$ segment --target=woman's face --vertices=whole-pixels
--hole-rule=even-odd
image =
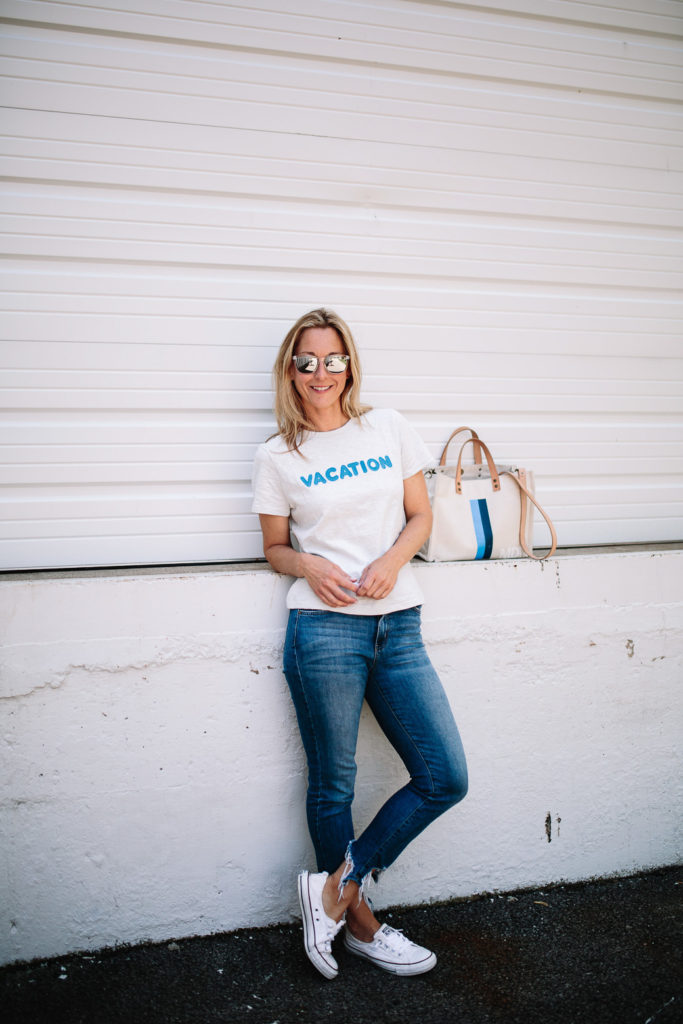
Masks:
[[[346,350],[334,327],[308,327],[301,334],[295,347],[294,355],[315,355],[320,361],[315,372],[305,374],[297,371],[293,362],[289,371],[295,388],[302,400],[305,409],[310,418],[315,421],[316,413],[325,413],[340,405],[340,400],[350,374],[350,368],[341,373],[329,373],[322,360],[326,356],[332,354],[346,354]]]

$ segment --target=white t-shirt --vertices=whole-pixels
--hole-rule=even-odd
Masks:
[[[432,461],[426,446],[402,415],[391,409],[375,409],[333,431],[308,433],[298,452],[288,451],[281,437],[272,438],[258,448],[254,464],[252,512],[289,517],[293,544],[301,551],[325,557],[341,567],[354,581],[359,579],[364,568],[391,548],[404,527],[403,482]],[[400,570],[394,589],[384,600],[361,597],[353,605],[332,609],[315,594],[304,578],[296,579],[288,592],[287,607],[338,611],[350,614],[379,615],[421,604],[423,597],[409,563]]]

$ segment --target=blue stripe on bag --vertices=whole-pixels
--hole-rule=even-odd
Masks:
[[[477,544],[478,545],[475,559],[479,560],[484,559],[489,559],[491,555],[493,543],[493,537],[487,503],[485,499],[471,499],[470,503]]]

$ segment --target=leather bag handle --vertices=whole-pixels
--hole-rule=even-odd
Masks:
[[[462,426],[457,428],[453,431],[445,444],[440,457],[439,465],[445,467],[448,448],[451,441],[455,438],[458,433],[465,431],[470,431],[471,437],[477,441],[474,447],[474,458],[475,464],[482,465],[481,447],[478,435],[476,431],[466,426]]]
[[[527,556],[535,560],[543,560],[548,558],[555,552],[557,545],[557,538],[555,529],[549,517],[526,486],[526,475],[522,469],[521,473],[521,481],[514,472],[503,471],[504,475],[510,476],[517,485],[520,491],[521,508],[520,527],[520,545]],[[526,531],[527,507],[527,498],[541,514],[549,528],[551,536],[551,545],[549,551],[540,556],[534,554],[527,546],[525,537]]]
[[[455,489],[457,494],[462,494],[462,460],[464,451],[467,446],[471,444],[476,445],[483,451],[486,458],[491,478],[493,490],[500,491],[500,483],[499,474],[487,445],[482,441],[476,437],[471,437],[464,442],[460,449],[456,470],[455,481]]]

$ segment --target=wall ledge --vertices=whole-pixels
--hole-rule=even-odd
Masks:
[[[274,572],[264,559],[241,562],[209,563],[185,563],[139,566],[88,567],[84,568],[0,571],[0,583],[33,580],[152,576],[171,576],[227,574],[232,575],[259,572]],[[559,548],[549,562],[581,556],[663,553],[683,550],[683,541],[660,542]],[[426,562],[416,557],[412,564],[424,567],[471,565],[471,561],[455,562]],[[481,563],[487,566],[501,562],[516,562],[527,563],[528,558],[516,559],[497,559]]]

